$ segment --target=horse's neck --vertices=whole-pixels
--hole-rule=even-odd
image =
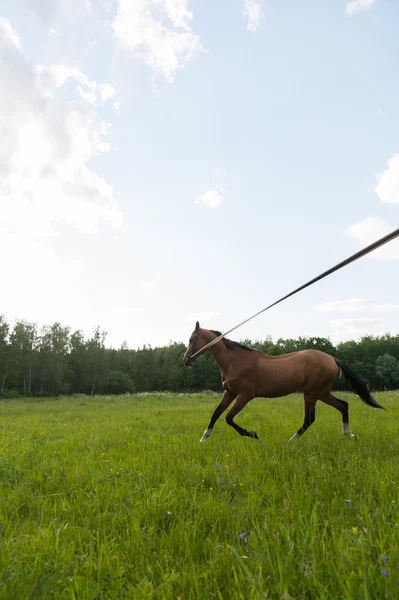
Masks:
[[[233,359],[232,352],[225,347],[224,342],[220,341],[209,349],[215,361],[218,365],[221,370],[227,375],[229,370],[232,366]]]

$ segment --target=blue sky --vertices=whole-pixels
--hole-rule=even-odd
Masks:
[[[42,325],[58,320],[88,333],[99,323],[108,333],[108,343],[117,347],[126,339],[130,347],[187,340],[198,316],[204,327],[225,330],[399,225],[399,78],[397,74],[399,4],[388,0],[323,1],[189,0],[14,0],[14,4],[0,0],[0,80],[5,84],[0,95],[0,234],[0,250],[6,261],[1,282],[2,312],[10,318],[26,318]],[[327,336],[335,342],[367,334],[399,333],[398,241],[385,249],[346,268],[259,317],[233,334],[237,338]]]

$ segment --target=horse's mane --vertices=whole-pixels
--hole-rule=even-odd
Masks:
[[[253,351],[254,349],[248,346],[232,340],[223,337],[222,340],[224,343],[227,349],[231,349],[234,350],[235,348],[239,348],[244,349],[249,351]],[[212,330],[211,330],[214,334],[218,336],[218,337],[222,335],[220,331]]]

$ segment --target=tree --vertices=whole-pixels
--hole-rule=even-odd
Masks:
[[[39,358],[40,384],[39,393],[42,394],[46,392],[57,395],[69,391],[70,386],[65,379],[68,374],[68,363],[67,358],[70,348],[69,338],[70,330],[68,327],[63,327],[60,323],[56,322],[50,327],[43,327],[39,341]]]
[[[68,379],[70,383],[71,391],[74,393],[83,392],[87,392],[86,385],[85,371],[87,362],[86,351],[87,346],[84,337],[83,332],[77,329],[70,337],[70,353],[68,359]]]
[[[9,325],[4,316],[0,314],[0,393],[3,395],[7,378],[7,373],[9,354],[9,345],[8,341],[9,333]]]
[[[89,368],[90,388],[90,393],[92,396],[107,378],[105,368],[105,341],[107,333],[103,331],[99,331],[101,327],[97,326],[87,344],[87,355]]]
[[[10,353],[10,361],[13,365],[16,378],[16,384],[19,385],[24,393],[31,393],[32,387],[32,368],[34,352],[38,341],[37,328],[36,324],[23,321],[17,321],[10,336],[10,342],[11,346]]]
[[[399,361],[388,353],[378,357],[376,361],[375,368],[376,374],[380,381],[381,385],[384,389],[394,389],[399,383]]]
[[[128,374],[124,373],[120,371],[111,371],[107,382],[104,387],[105,393],[110,394],[122,394],[134,391],[134,387],[131,379]]]

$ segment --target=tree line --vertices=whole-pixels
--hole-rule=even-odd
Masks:
[[[7,397],[22,395],[54,396],[78,393],[87,394],[117,394],[153,391],[188,392],[207,390],[221,391],[220,372],[209,353],[197,360],[191,368],[184,367],[182,361],[186,346],[181,343],[170,343],[166,346],[153,348],[146,345],[139,349],[129,349],[125,341],[119,349],[106,348],[106,332],[97,327],[87,339],[80,330],[74,332],[57,322],[52,325],[39,328],[35,323],[19,320],[11,324],[4,316],[0,316],[0,394]],[[347,341],[334,346],[328,338],[318,337],[301,337],[297,339],[279,339],[274,341],[269,337],[262,341],[241,340],[241,341],[270,355],[278,355],[309,348],[319,349],[344,361],[375,390],[399,389],[399,336],[386,335],[380,336],[366,336],[357,341]],[[335,389],[345,389],[345,381],[337,380]]]

